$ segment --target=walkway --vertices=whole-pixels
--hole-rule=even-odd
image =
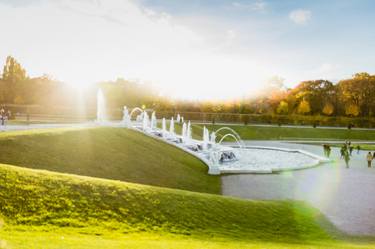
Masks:
[[[222,177],[223,187],[223,194],[243,198],[269,200],[289,199],[302,200],[307,202],[320,210],[335,225],[343,231],[355,235],[375,235],[375,168],[368,169],[365,158],[367,152],[362,151],[358,154],[354,150],[350,165],[350,169],[345,169],[345,163],[339,157],[339,148],[333,148],[331,158],[335,159],[335,162],[323,165],[315,168],[278,174],[262,175],[228,175]],[[298,148],[318,154],[323,155],[322,146],[296,144],[274,141],[255,141],[246,143],[250,145],[273,146],[277,147]]]
[[[87,122],[83,123],[61,123],[41,124],[31,124],[27,125],[25,124],[19,125],[13,124],[4,126],[0,126],[0,132],[16,131],[27,130],[41,129],[60,128],[71,128],[90,127],[94,127],[98,125],[94,122]],[[120,124],[112,124],[112,123],[108,125],[114,126],[118,126]]]

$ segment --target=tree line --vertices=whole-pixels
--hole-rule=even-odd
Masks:
[[[84,105],[86,109],[96,109],[96,92],[99,87],[104,91],[110,108],[120,108],[125,105],[132,107],[139,106],[160,111],[179,112],[233,113],[242,114],[248,114],[307,115],[362,117],[373,117],[375,113],[375,76],[364,72],[355,74],[352,78],[340,80],[337,84],[327,80],[312,80],[304,81],[292,88],[286,88],[281,84],[268,84],[263,91],[268,94],[260,94],[239,99],[224,101],[188,101],[171,99],[160,95],[157,88],[150,85],[123,79],[118,79],[114,81],[100,82],[93,84],[83,93],[73,87],[45,75],[38,77],[29,77],[25,70],[15,58],[7,56],[0,80],[0,105],[36,105],[44,107],[59,106],[73,109],[78,105]]]

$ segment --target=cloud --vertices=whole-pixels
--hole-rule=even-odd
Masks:
[[[290,12],[289,17],[293,22],[299,25],[303,25],[307,23],[311,18],[312,14],[311,11],[302,9],[297,9],[299,10],[294,10]]]
[[[327,63],[322,63],[319,67],[319,72],[324,73],[330,73],[335,70],[338,69],[338,65],[333,64],[329,63],[325,62]]]
[[[42,0],[0,0],[0,4],[4,4],[9,5],[15,7],[19,7],[28,6],[42,2]]]
[[[245,10],[258,11],[264,11],[266,7],[267,3],[261,0],[258,0],[258,1],[247,3],[233,2],[232,5],[233,7],[238,8]]]
[[[0,52],[0,61],[10,54],[16,57],[27,70],[30,76],[41,75],[45,73],[65,82],[73,84],[84,84],[121,77],[151,82],[173,97],[199,98],[232,97],[244,94],[244,86],[248,89],[255,88],[263,77],[263,70],[255,58],[244,57],[239,58],[230,53],[231,45],[237,38],[237,31],[231,28],[223,28],[213,31],[208,30],[204,33],[196,32],[193,27],[185,25],[177,21],[175,16],[160,11],[147,9],[144,5],[137,4],[137,1],[115,0],[61,0],[57,1],[41,1],[41,4],[15,7],[8,5],[0,4],[0,28],[3,32],[13,34],[7,39],[3,40]],[[221,50],[212,50],[221,43],[230,51],[224,54]],[[210,38],[215,33],[220,33],[223,39],[219,42]],[[230,83],[232,87],[224,87]]]

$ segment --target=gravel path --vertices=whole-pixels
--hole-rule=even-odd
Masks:
[[[69,124],[71,123],[61,124],[40,124],[20,125],[15,125],[13,124],[4,126],[0,126],[0,132],[18,131],[25,130],[43,129],[58,128],[80,127],[92,127],[96,124],[93,122],[89,122],[85,123],[75,123]]]
[[[243,198],[269,200],[288,199],[293,199],[306,201],[321,211],[337,227],[341,230],[350,234],[357,235],[375,235],[375,168],[367,168],[366,151],[362,151],[358,154],[354,150],[350,164],[350,168],[346,170],[344,161],[339,158],[339,149],[333,148],[331,157],[336,161],[332,163],[325,164],[315,168],[269,175],[228,175],[222,177],[223,187],[223,194]],[[323,151],[321,146],[295,144],[272,141],[263,142],[259,141],[246,143],[250,145],[272,146],[288,148],[298,148],[322,155]]]

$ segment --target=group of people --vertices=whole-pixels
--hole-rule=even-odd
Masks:
[[[347,141],[341,146],[340,151],[340,158],[344,160],[347,168],[349,168],[349,162],[351,157],[354,150],[355,148],[357,151],[357,153],[358,155],[361,149],[360,145],[358,145],[355,147],[352,145],[350,141]],[[371,168],[372,161],[375,159],[375,152],[371,153],[372,152],[368,152],[367,156],[366,154],[366,158],[368,165],[368,167]],[[323,144],[324,155],[327,157],[330,157],[331,151],[331,146],[327,144]]]
[[[8,119],[9,120],[11,116],[11,111],[9,110],[7,110],[2,107],[0,110],[0,125],[3,127],[5,127],[7,123]]]

